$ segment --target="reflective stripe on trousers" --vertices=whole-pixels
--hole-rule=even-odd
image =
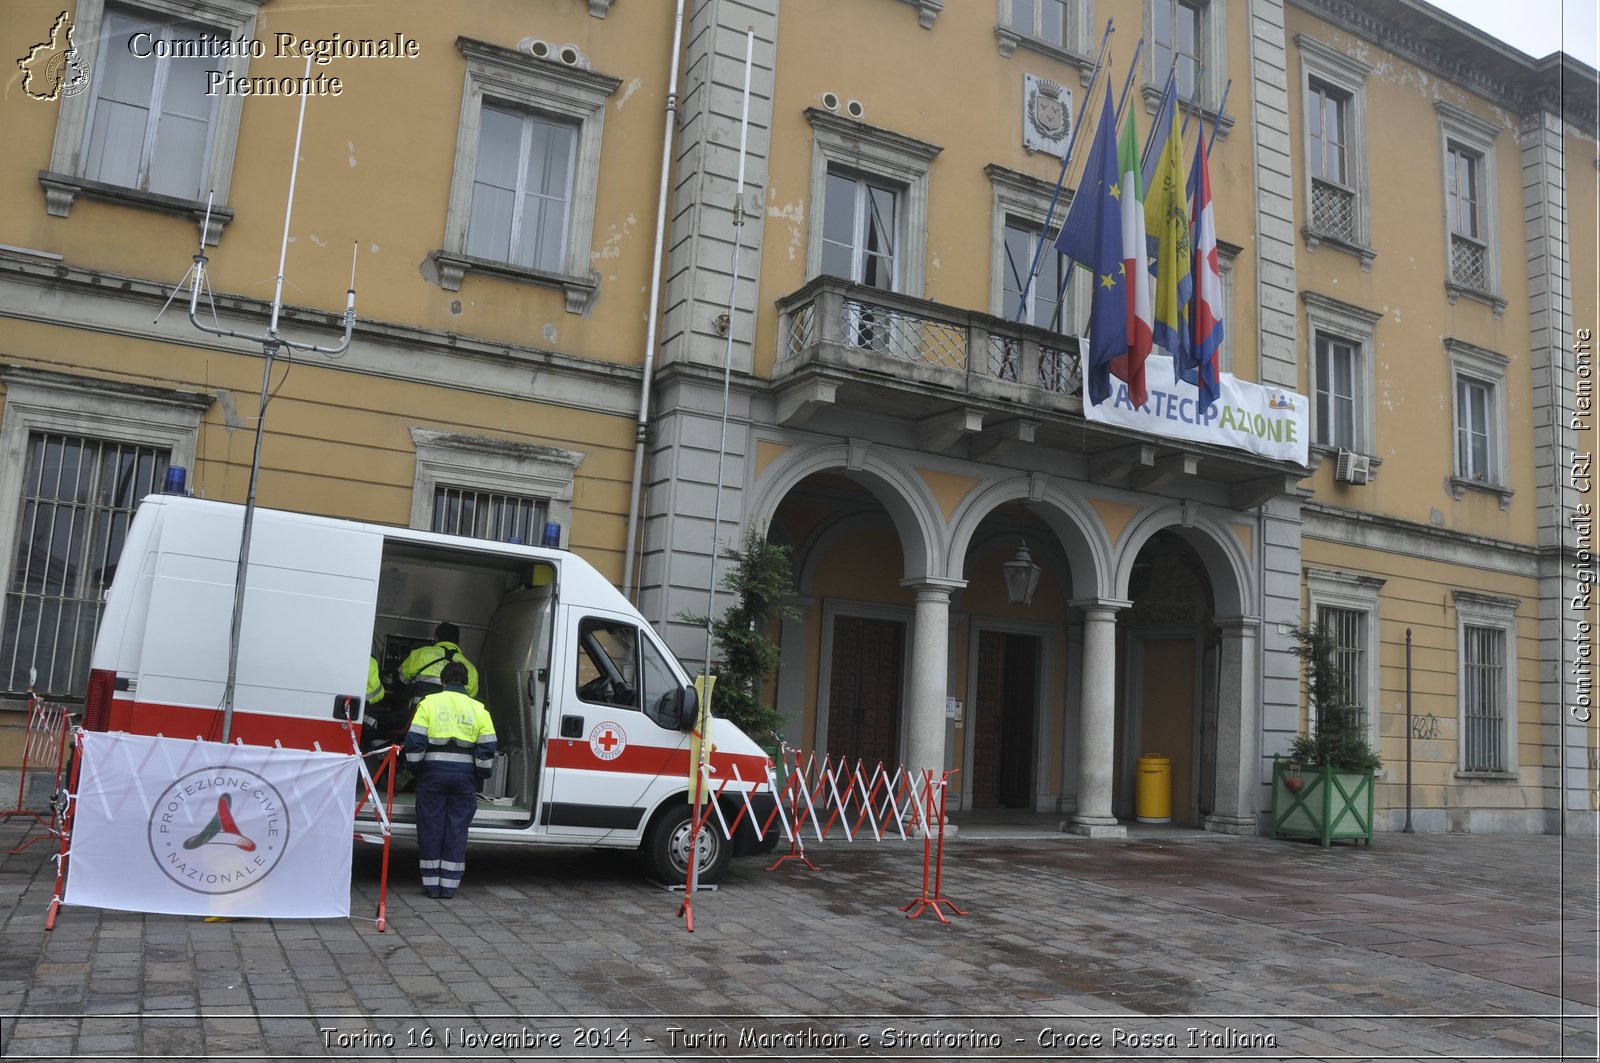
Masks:
[[[420,868],[423,886],[451,890],[457,889],[464,874],[468,829],[476,810],[476,781],[471,773],[425,769],[418,781],[416,792],[417,830]]]

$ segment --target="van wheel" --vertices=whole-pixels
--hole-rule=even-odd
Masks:
[[[649,872],[660,881],[670,885],[684,885],[687,879],[692,822],[690,806],[686,802],[681,806],[667,812],[655,821],[640,851]],[[732,856],[731,846],[713,817],[703,824],[698,837],[697,885],[716,884]]]

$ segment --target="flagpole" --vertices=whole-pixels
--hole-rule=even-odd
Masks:
[[[1120,128],[1125,109],[1144,44],[1144,38],[1140,37],[1130,62],[1129,68],[1119,100],[1115,116],[1117,127]]]
[[[1078,121],[1074,123],[1062,161],[1060,176],[1050,201],[1033,258],[1019,297],[1019,304],[1015,320],[1021,323],[1026,312],[1027,300],[1033,280],[1038,270],[1057,204],[1065,181],[1072,152],[1083,124],[1083,108],[1080,108]],[[1113,31],[1114,19],[1108,18],[1089,85],[1085,93],[1086,102],[1092,97],[1094,88],[1098,80],[1110,36]]]
[[[1185,112],[1183,121],[1180,131],[1180,139],[1179,148],[1181,153],[1191,114],[1198,111],[1198,94],[1204,67],[1198,65],[1194,84],[1189,101],[1189,105]],[[1203,116],[1200,123],[1203,136]]]
[[[1225,86],[1219,106],[1211,135],[1207,145],[1207,155],[1211,155],[1220,126],[1221,119],[1225,114],[1226,105],[1233,80],[1229,78]]]
[[[1177,58],[1175,57],[1164,82],[1158,105],[1158,109],[1142,152],[1140,162],[1142,173],[1148,166],[1149,159],[1159,131],[1162,127],[1169,103],[1169,93],[1172,88],[1176,72]]]
[[[1144,43],[1142,36],[1136,46],[1119,100],[1115,118],[1116,127],[1120,127]],[[1059,308],[1064,300],[1065,294],[1075,270],[1070,268],[1064,272],[1056,299],[1059,321]]]

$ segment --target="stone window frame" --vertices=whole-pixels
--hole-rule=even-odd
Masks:
[[[1240,246],[1218,240],[1218,259],[1223,305],[1223,339],[1217,350],[1218,373],[1234,373],[1233,359],[1236,339],[1233,328],[1234,316],[1234,269],[1236,260],[1243,250]]]
[[[1306,571],[1308,622],[1315,623],[1323,605],[1363,613],[1362,648],[1366,667],[1360,694],[1364,702],[1368,743],[1375,749],[1379,748],[1381,707],[1381,592],[1387,581],[1383,578],[1337,570],[1308,567]]]
[[[1369,271],[1378,253],[1371,245],[1371,189],[1368,173],[1367,126],[1365,82],[1373,67],[1346,54],[1317,39],[1300,32],[1293,37],[1300,54],[1300,87],[1302,99],[1302,150],[1306,159],[1302,184],[1306,215],[1301,234],[1309,251],[1315,251],[1322,243],[1358,257],[1362,271]],[[1325,83],[1346,97],[1345,133],[1347,189],[1353,193],[1356,212],[1356,240],[1351,242],[1316,229],[1313,223],[1310,208],[1313,192],[1313,181],[1309,159],[1313,117],[1311,84],[1313,80]]]
[[[0,383],[5,384],[4,405],[0,409],[0,563],[9,582],[15,558],[21,513],[19,505],[26,470],[28,442],[35,430],[166,449],[169,453],[168,466],[182,466],[193,474],[200,424],[214,397],[207,394],[128,384],[117,381],[12,366],[0,368]]]
[[[1227,0],[1187,0],[1191,5],[1199,9],[1199,37],[1202,65],[1199,75],[1201,90],[1198,106],[1199,116],[1216,127],[1216,140],[1226,140],[1235,120],[1231,115],[1219,115],[1215,108],[1220,103],[1227,77]],[[1142,95],[1145,101],[1147,115],[1153,117],[1158,109],[1167,74],[1167,69],[1156,70],[1153,28],[1158,6],[1185,0],[1141,0],[1141,29],[1147,44],[1141,59]],[[1189,108],[1189,101],[1184,99],[1180,101],[1180,108]],[[1148,123],[1140,135],[1148,136]],[[1178,121],[1182,125],[1181,110]]]
[[[590,267],[606,104],[623,80],[588,70],[588,60],[579,53],[571,66],[555,57],[545,58],[461,36],[455,42],[466,62],[455,156],[442,247],[428,255],[437,272],[436,283],[448,291],[458,291],[467,273],[563,291],[568,313],[587,314],[598,297],[599,274]],[[486,100],[576,127],[573,185],[562,270],[557,273],[469,256],[465,251],[483,108]]]
[[[1008,221],[1013,219],[1027,221],[1037,228],[1043,225],[1054,188],[1049,182],[990,163],[984,170],[991,183],[991,264],[989,303],[992,315],[1008,321],[1015,321],[1015,308],[1005,305],[1005,237]],[[1066,296],[1066,305],[1063,315],[1064,335],[1075,335],[1075,314],[1088,305],[1090,294],[1088,272],[1073,268]],[[1071,194],[1063,193],[1051,224],[1057,230],[1065,217]]]
[[[1318,427],[1314,421],[1316,406],[1316,339],[1323,333],[1355,345],[1360,364],[1355,375],[1356,405],[1354,452],[1373,457],[1376,466],[1376,419],[1375,326],[1385,315],[1312,292],[1301,292],[1307,322],[1306,363],[1308,375],[1306,392],[1310,401],[1312,449],[1325,453],[1334,453],[1338,448],[1316,442]]]
[[[807,280],[820,276],[827,177],[830,168],[886,180],[905,190],[905,209],[901,216],[899,277],[896,292],[922,298],[925,285],[930,166],[943,147],[813,107],[804,112],[813,129],[806,270]]]
[[[1001,58],[1011,58],[1019,48],[1079,69],[1081,83],[1087,86],[1093,70],[1096,26],[1094,0],[1066,0],[1062,42],[1055,42],[1014,28],[1009,17],[1012,0],[997,0],[996,23],[993,31]],[[1038,0],[1023,0],[1037,5]]]
[[[1518,702],[1517,695],[1517,639],[1515,610],[1522,604],[1520,599],[1457,589],[1452,590],[1456,614],[1456,717],[1457,729],[1455,778],[1516,783],[1519,779],[1517,735]],[[1501,738],[1508,768],[1501,771],[1468,771],[1463,767],[1466,738],[1464,692],[1467,686],[1466,641],[1468,627],[1498,629],[1504,634],[1505,660],[1501,686],[1504,709]]]
[[[410,432],[416,456],[409,527],[426,531],[431,528],[436,487],[456,487],[536,498],[546,502],[546,520],[561,523],[564,543],[570,540],[575,474],[586,454],[552,446],[412,427]]]
[[[1440,154],[1441,204],[1448,203],[1448,170],[1451,145],[1455,144],[1478,156],[1480,168],[1478,197],[1480,240],[1484,247],[1488,290],[1481,290],[1457,283],[1452,266],[1452,242],[1454,235],[1450,230],[1446,212],[1444,230],[1444,271],[1446,292],[1451,305],[1464,297],[1490,306],[1496,319],[1501,318],[1509,302],[1502,296],[1501,251],[1497,206],[1498,190],[1495,142],[1502,130],[1490,122],[1458,106],[1439,100],[1434,103],[1440,130]]]
[[[215,246],[235,213],[228,205],[244,95],[219,94],[210,134],[201,186],[209,190],[209,201],[186,199],[94,180],[82,176],[89,129],[89,119],[100,84],[96,75],[108,0],[79,0],[73,19],[73,44],[95,81],[90,90],[61,97],[49,168],[37,176],[45,192],[47,214],[66,218],[79,196],[123,206],[194,219],[206,244]],[[197,24],[230,39],[253,39],[261,0],[114,0],[111,6],[121,12]],[[246,76],[251,56],[244,54],[226,58],[224,72],[237,78]]]
[[[1443,341],[1449,362],[1449,389],[1451,408],[1451,474],[1449,480],[1452,497],[1459,500],[1470,490],[1489,493],[1498,496],[1501,510],[1509,509],[1514,492],[1510,486],[1506,376],[1510,361],[1506,356],[1453,337],[1443,337]],[[1458,397],[1458,381],[1464,377],[1489,389],[1490,447],[1491,481],[1469,479],[1460,465],[1458,437],[1461,421]]]

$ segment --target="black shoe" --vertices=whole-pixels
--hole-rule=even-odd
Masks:
[[[439,899],[442,895],[441,890],[436,887],[424,887],[423,890],[424,895],[430,898]]]
[[[455,890],[445,890],[441,889],[438,894],[441,899],[452,899],[455,894]]]

